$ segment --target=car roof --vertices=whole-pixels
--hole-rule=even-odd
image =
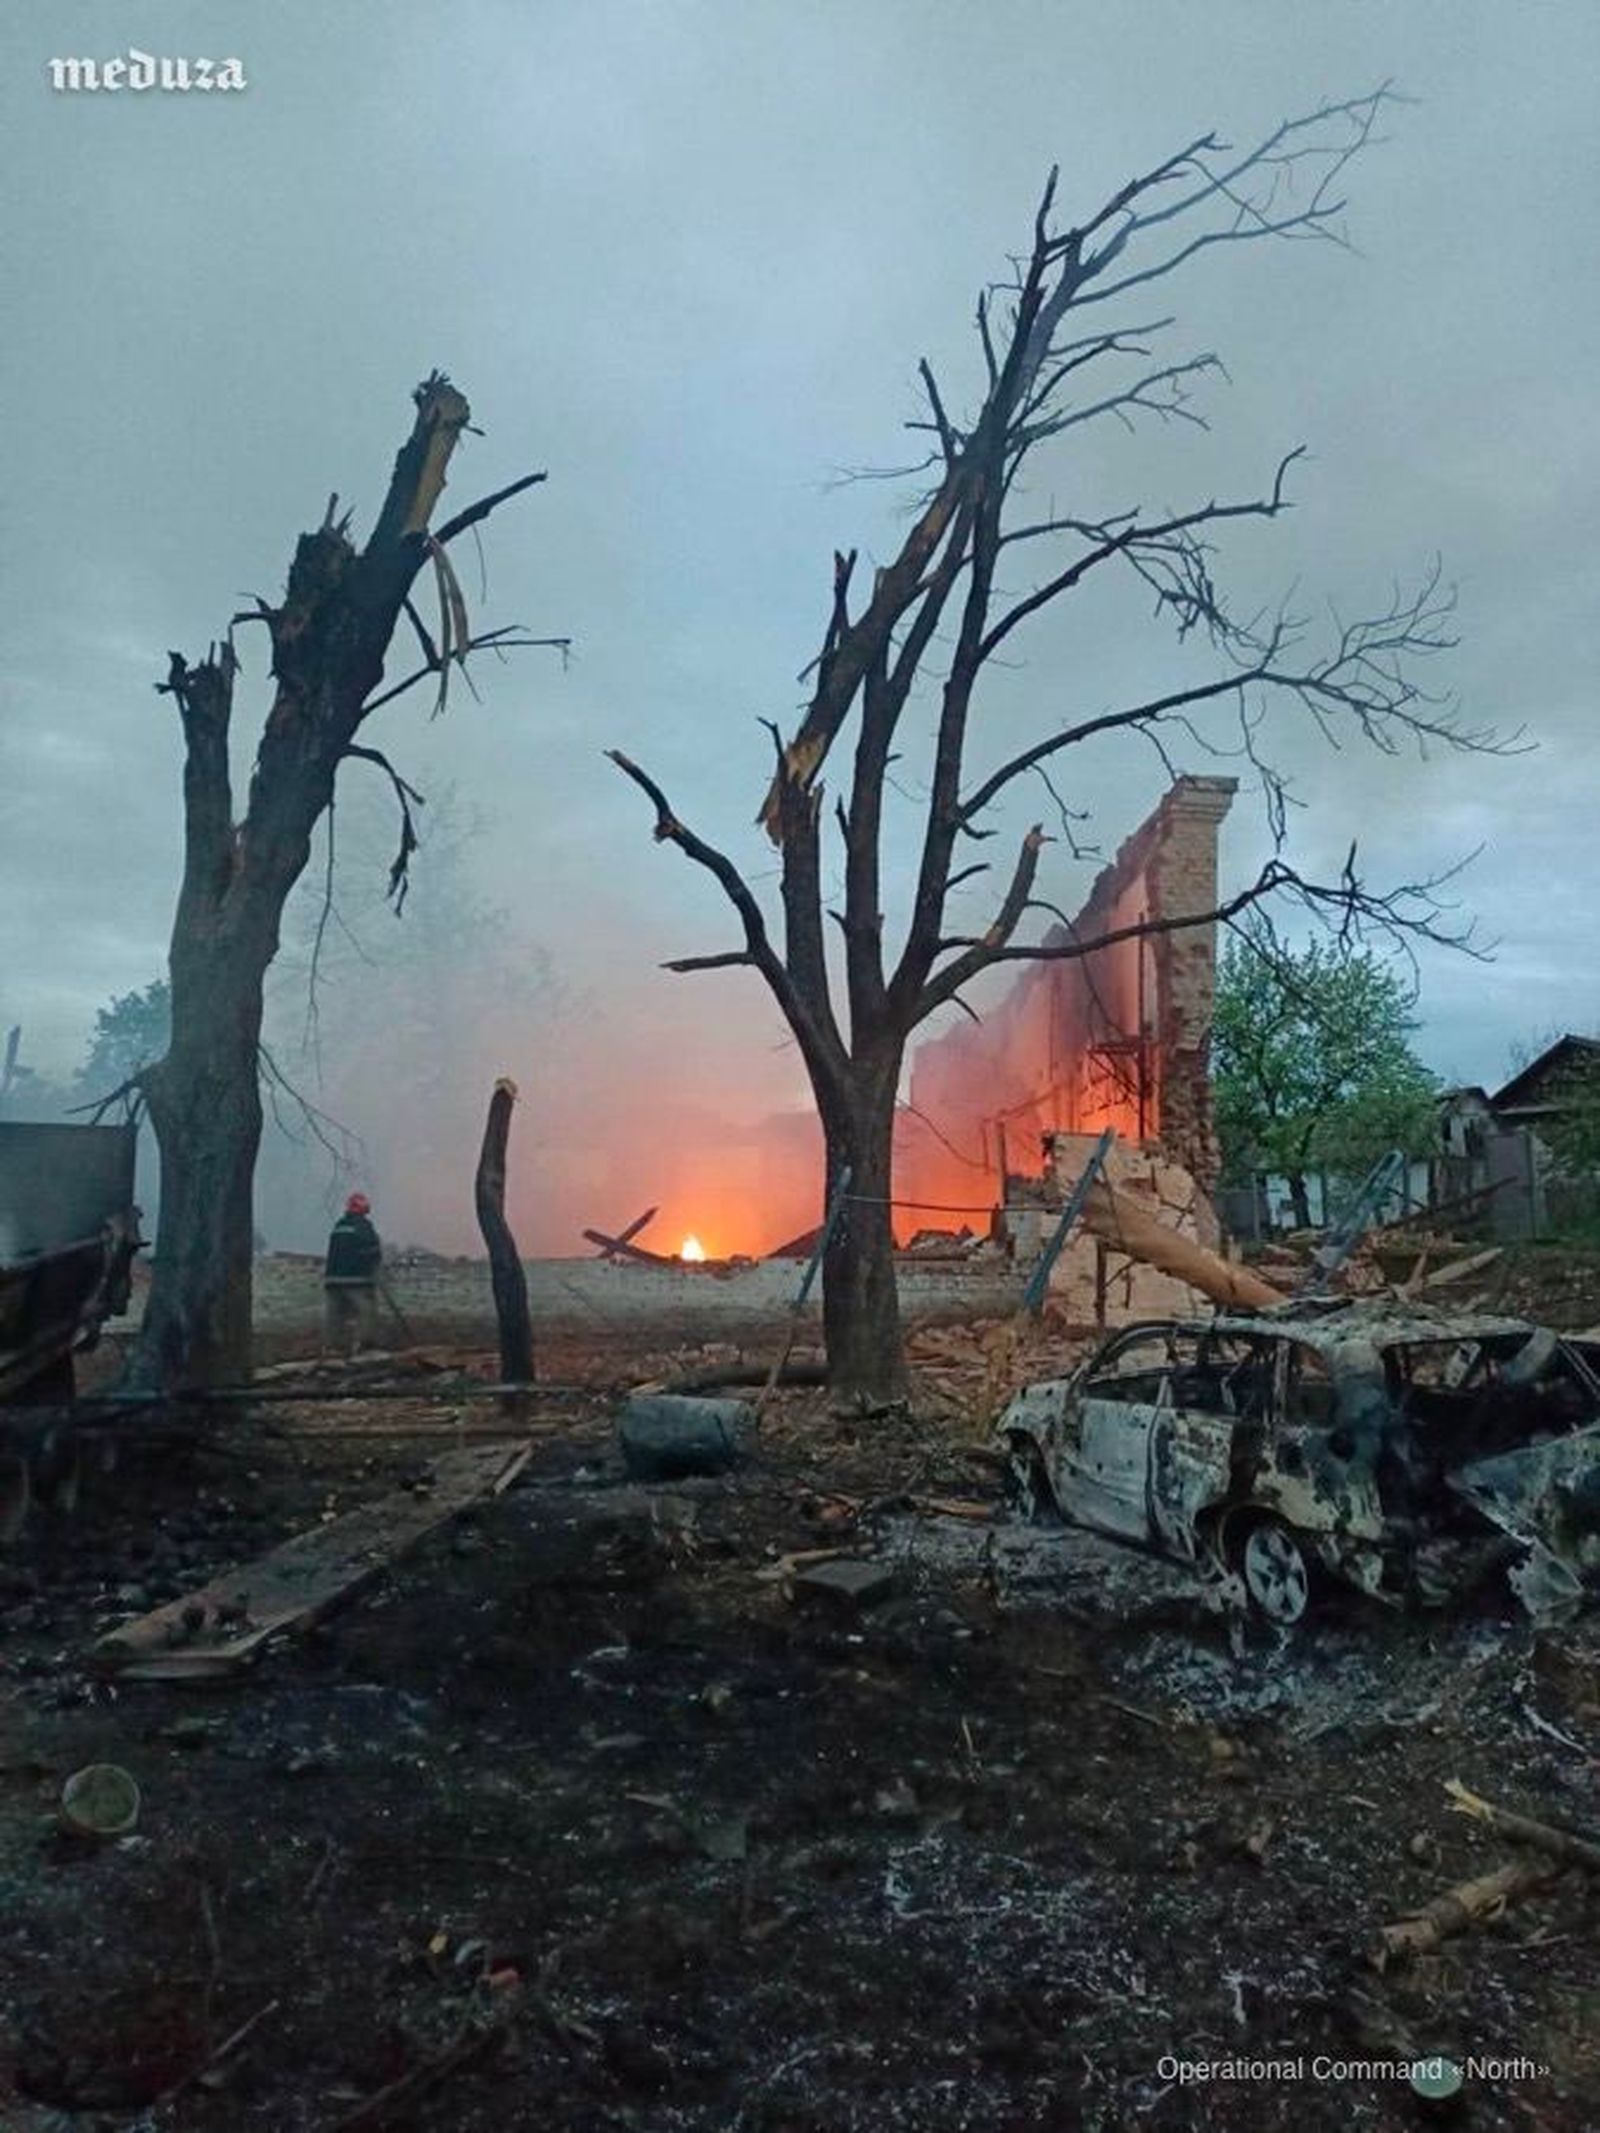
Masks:
[[[1309,1312],[1302,1310],[1248,1314],[1219,1313],[1212,1318],[1171,1321],[1176,1330],[1199,1336],[1222,1333],[1291,1340],[1325,1353],[1360,1345],[1378,1352],[1408,1346],[1529,1337],[1537,1330],[1532,1321],[1494,1314],[1434,1312],[1423,1308],[1354,1302]]]

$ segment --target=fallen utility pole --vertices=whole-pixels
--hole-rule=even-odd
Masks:
[[[757,1420],[784,1373],[797,1338],[801,1319],[812,1285],[843,1212],[853,1175],[851,1167],[846,1165],[840,1171],[827,1207],[824,1221],[791,1308],[789,1329],[782,1351],[772,1366],[755,1407]]]
[[[491,1097],[475,1181],[476,1212],[490,1260],[492,1283],[499,1333],[501,1379],[511,1386],[530,1384],[534,1378],[533,1336],[524,1269],[504,1211],[507,1151],[512,1109],[517,1097],[516,1084],[505,1077],[497,1080]]]
[[[1073,1227],[1083,1209],[1091,1188],[1099,1177],[1116,1138],[1113,1128],[1103,1132],[1084,1169],[1074,1186],[1056,1226],[1030,1276],[1024,1295],[1024,1309],[1033,1318],[1041,1315],[1051,1273]]]
[[[374,1382],[350,1386],[246,1384],[193,1389],[168,1395],[96,1395],[53,1406],[0,1407],[0,1437],[29,1437],[65,1427],[101,1428],[136,1415],[162,1411],[203,1413],[207,1408],[250,1408],[262,1405],[311,1405],[364,1404],[450,1406],[490,1399],[520,1388],[509,1381],[451,1382],[447,1390],[435,1382]],[[581,1398],[596,1395],[594,1385],[544,1382],[538,1388],[541,1396]]]
[[[1324,1294],[1336,1273],[1344,1266],[1363,1234],[1373,1224],[1380,1208],[1406,1177],[1409,1162],[1403,1151],[1394,1149],[1378,1161],[1344,1209],[1326,1242],[1314,1251],[1311,1269],[1296,1294],[1304,1298]]]

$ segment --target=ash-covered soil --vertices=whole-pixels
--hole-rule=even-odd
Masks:
[[[407,1478],[454,1439],[449,1406],[273,1408],[234,1421],[185,1468],[167,1455],[93,1485],[73,1519],[37,1517],[0,1564],[0,2124],[9,2132],[331,2133],[337,2127],[807,2130],[1409,2126],[1426,2122],[1405,2084],[1360,2068],[1430,2053],[1519,2063],[1472,2082],[1459,2124],[1572,2133],[1600,2124],[1600,1988],[1595,1878],[1574,1869],[1415,1963],[1378,1974],[1365,1958],[1377,1928],[1517,1853],[1447,1807],[1448,1778],[1520,1812],[1592,1830],[1600,1821],[1600,1624],[1541,1637],[1494,1605],[1463,1619],[1408,1620],[1346,1610],[1281,1647],[1255,1640],[1238,1655],[1169,1572],[1086,1536],[1017,1529],[976,1516],[996,1481],[945,1372],[937,1421],[839,1423],[815,1394],[784,1394],[751,1461],[732,1476],[640,1492],[616,1479],[605,1398],[550,1401],[523,1486],[428,1540],[351,1606],[226,1689],[105,1683],[83,1664],[95,1634]],[[144,1791],[138,1834],[98,1850],[60,1835],[54,1811],[64,1777],[97,1759],[126,1765]],[[895,1589],[870,1609],[804,1598],[782,1558],[827,1547],[889,1563]],[[550,1374],[608,1384],[650,1374],[661,1359],[598,1349],[546,1358]],[[1175,2061],[1235,2066],[1206,2085],[1179,2082]],[[1251,2079],[1247,2061],[1302,2062]]]

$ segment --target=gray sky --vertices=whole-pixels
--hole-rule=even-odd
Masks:
[[[1425,1056],[1451,1077],[1498,1079],[1518,1039],[1600,1021],[1590,919],[1600,881],[1592,749],[1600,304],[1591,267],[1600,14],[1588,0],[1285,0],[1285,4],[693,0],[168,6],[103,4],[6,10],[0,45],[8,193],[6,631],[0,734],[0,1022],[23,1021],[36,1064],[73,1063],[96,1005],[160,971],[177,877],[180,751],[171,705],[150,692],[171,646],[198,654],[247,592],[278,592],[294,540],[336,488],[369,524],[422,373],[449,368],[484,426],[451,477],[455,503],[535,465],[551,478],[487,529],[488,619],[574,636],[573,665],[526,653],[430,724],[422,695],[380,715],[383,744],[422,788],[450,783],[489,818],[473,854],[483,884],[587,997],[585,1030],[691,1088],[704,1071],[753,1106],[797,1098],[800,1074],[754,978],[671,979],[657,962],[735,941],[714,885],[650,839],[646,809],[599,753],[620,744],[653,768],[696,826],[770,873],[753,817],[769,764],[759,716],[789,721],[825,616],[831,548],[886,552],[903,498],[834,474],[897,460],[923,353],[962,405],[974,376],[971,299],[1024,241],[1042,176],[1057,159],[1069,217],[1208,126],[1243,142],[1288,114],[1390,77],[1418,99],[1349,177],[1355,252],[1254,246],[1166,285],[1180,352],[1214,347],[1232,379],[1209,388],[1210,432],[1105,433],[1057,464],[1061,490],[1102,506],[1255,491],[1286,447],[1307,444],[1293,518],[1237,547],[1236,585],[1264,600],[1288,584],[1357,612],[1439,554],[1460,588],[1462,645],[1447,674],[1472,720],[1529,725],[1541,750],[1520,762],[1393,760],[1282,738],[1304,799],[1297,854],[1326,867],[1358,833],[1375,879],[1441,866],[1484,845],[1461,890],[1500,949],[1488,969],[1433,955],[1424,963]],[[1083,605],[1041,628],[997,686],[985,749],[1161,685],[1176,659],[1138,610]],[[238,54],[250,78],[243,95],[57,95],[47,60],[133,45],[161,54]],[[1161,790],[1155,757],[1133,750],[1073,762],[1070,786],[1109,852]],[[1260,806],[1243,793],[1224,846],[1229,881],[1262,856]],[[1094,871],[1054,856],[1048,892],[1074,904]],[[261,657],[246,635],[242,712],[260,707]]]

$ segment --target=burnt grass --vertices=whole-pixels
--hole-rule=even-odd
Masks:
[[[980,1521],[906,1510],[903,1499],[992,1495],[971,1424],[842,1423],[791,1394],[738,1474],[641,1494],[610,1483],[608,1406],[600,1398],[543,1420],[524,1485],[431,1537],[344,1610],[225,1688],[104,1682],[84,1662],[96,1633],[409,1476],[451,1438],[387,1437],[381,1408],[331,1434],[326,1409],[239,1420],[195,1455],[127,1462],[66,1517],[39,1515],[0,1562],[0,2127],[333,2133],[335,2127],[716,2129],[1401,2127],[1424,2122],[1406,2085],[1350,2066],[1434,2052],[1535,2063],[1471,2082],[1458,2124],[1560,2130],[1600,2125],[1600,1984],[1594,1879],[1574,1870],[1407,1967],[1378,1974],[1364,1956],[1378,1927],[1513,1853],[1445,1806],[1445,1780],[1574,1827],[1600,1822],[1600,1691],[1593,1625],[1540,1637],[1495,1605],[1473,1622],[1344,1619],[1248,1666],[1289,1668],[1292,1693],[1252,1705],[1233,1695],[1226,1638],[1179,1599],[1127,1607],[1091,1561],[1060,1589],[1001,1576]],[[144,1791],[137,1837],[87,1849],[55,1824],[62,1779],[101,1759],[126,1765]],[[871,1609],[809,1603],[770,1569],[785,1552],[840,1544],[895,1560],[896,1591]],[[1304,2077],[1176,2082],[1165,2060],[1304,2060]],[[1348,1692],[1322,1680],[1318,1638],[1363,1656]]]

